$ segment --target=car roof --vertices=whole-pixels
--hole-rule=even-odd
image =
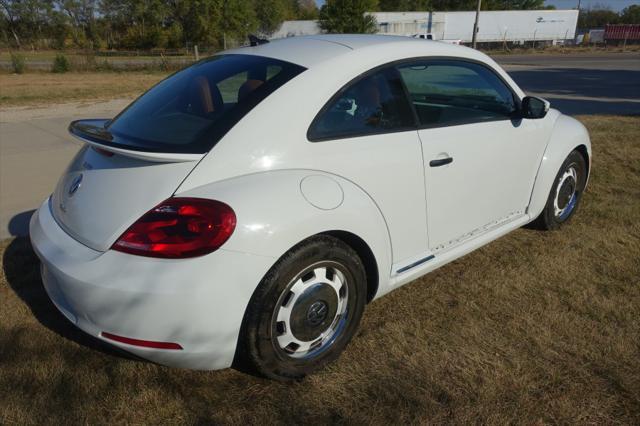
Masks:
[[[272,40],[268,43],[256,46],[249,46],[222,52],[222,54],[247,54],[270,57],[297,64],[309,68],[340,56],[347,55],[356,51],[370,50],[373,55],[380,54],[382,50],[392,50],[402,46],[402,52],[415,52],[412,56],[455,56],[482,59],[483,55],[472,49],[447,43],[402,36],[350,34],[327,34],[320,35],[292,37]]]

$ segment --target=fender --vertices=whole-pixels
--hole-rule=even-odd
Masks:
[[[333,231],[346,231],[356,235],[368,245],[375,258],[379,277],[376,298],[391,289],[387,285],[391,268],[391,242],[388,228],[381,212],[369,195],[351,181],[338,176],[313,170],[296,169],[269,171],[240,176],[197,187],[182,192],[179,188],[175,195],[181,197],[195,197],[219,200],[228,204],[235,211],[237,220],[236,229],[222,249],[273,258],[271,265],[296,244],[316,234]],[[259,281],[245,284],[255,289]],[[311,176],[313,184],[308,184]]]
[[[532,221],[538,217],[544,208],[556,176],[562,164],[570,153],[577,148],[582,147],[586,150],[588,157],[587,165],[589,175],[592,155],[591,145],[589,135],[587,130],[582,123],[571,117],[564,115],[560,115],[556,121],[550,138],[541,161],[535,181],[527,211]]]

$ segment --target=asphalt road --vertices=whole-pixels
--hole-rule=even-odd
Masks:
[[[554,108],[571,115],[586,114],[614,114],[619,115],[640,114],[640,52],[632,53],[616,53],[549,55],[498,55],[494,57],[509,73],[519,86],[527,93],[541,96],[549,100]]]
[[[51,192],[62,172],[81,144],[69,136],[66,130],[69,121],[80,118],[113,116],[123,107],[123,101],[92,106],[80,105],[75,108],[53,108],[46,111],[30,112],[22,119],[5,111],[0,111],[0,238],[26,234],[31,213]],[[551,101],[552,106],[567,114],[640,114],[640,53],[627,54],[565,55],[501,55],[494,57],[527,93],[542,96]]]

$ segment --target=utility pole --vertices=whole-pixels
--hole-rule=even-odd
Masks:
[[[473,29],[472,44],[472,46],[475,50],[477,42],[476,44],[478,29],[479,15],[481,7],[481,1],[483,0],[478,0],[477,4],[477,8],[475,18]]]

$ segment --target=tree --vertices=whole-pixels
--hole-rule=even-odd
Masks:
[[[273,33],[287,17],[291,16],[292,13],[291,9],[293,5],[287,0],[254,0],[254,7],[259,25],[259,29],[262,33],[269,34]]]
[[[431,0],[379,0],[379,11],[427,11],[431,9]]]
[[[578,28],[585,29],[601,28],[608,24],[615,24],[619,22],[619,15],[608,9],[588,9],[586,10],[580,10],[578,21]]]
[[[100,39],[95,19],[98,8],[98,0],[61,0],[54,2],[57,9],[67,16],[72,28],[71,34],[75,44],[79,46],[83,47],[88,43],[95,47],[100,46]]]
[[[222,0],[222,17],[220,25],[223,42],[229,38],[237,40],[246,40],[249,34],[255,32],[258,26],[257,18],[251,3],[245,0]]]
[[[108,48],[113,48],[118,47],[121,42],[122,35],[126,32],[127,28],[130,24],[131,17],[128,13],[128,6],[126,0],[102,0],[100,4],[99,11],[102,16],[104,35]]]
[[[544,0],[510,0],[507,2],[509,7],[504,9],[528,10],[545,9]]]
[[[622,10],[621,15],[621,22],[627,24],[640,24],[640,5],[632,5]]]
[[[166,28],[168,45],[172,47],[176,47],[180,44],[184,45],[186,42],[203,45],[217,45],[221,34],[220,28],[222,19],[222,0],[175,0],[169,4],[169,16]]]
[[[319,16],[319,23],[322,29],[330,33],[374,33],[377,29],[377,24],[374,17],[364,13],[377,10],[377,0],[328,0],[321,8]]]
[[[50,2],[43,0],[23,0],[19,1],[11,0],[0,0],[0,7],[5,23],[5,27],[11,34],[17,47],[20,48],[23,41],[28,41],[35,42],[44,38],[47,34],[49,18],[52,12],[52,8]]]
[[[21,48],[21,42],[19,34],[19,13],[18,5],[16,3],[9,0],[0,0],[0,6],[2,10],[3,22],[4,22],[3,29],[10,31],[15,41],[16,47]]]
[[[482,10],[529,10],[546,9],[546,7],[543,0],[482,0]],[[454,10],[475,10],[477,4],[477,0],[431,0],[429,10],[437,10],[441,11]],[[399,1],[399,3],[411,3],[406,1]]]
[[[292,0],[292,8],[291,8],[293,16],[289,19],[309,20],[313,20],[318,19],[319,15],[319,11],[316,2],[313,0]]]
[[[287,8],[287,13],[286,20],[313,20],[318,19],[319,11],[315,0],[286,0]]]

